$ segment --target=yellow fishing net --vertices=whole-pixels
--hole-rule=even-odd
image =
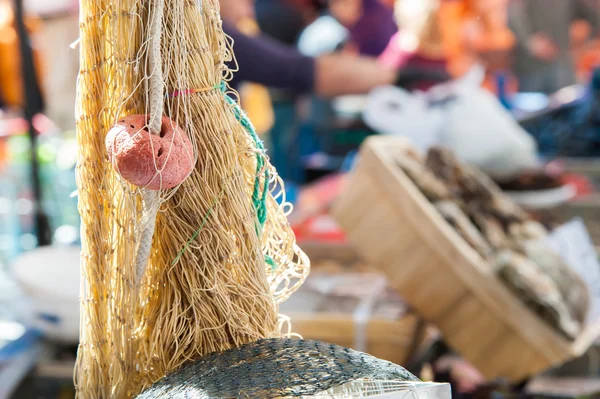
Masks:
[[[222,31],[217,0],[82,0],[80,10],[80,41],[81,69],[78,81],[77,121],[79,156],[77,175],[82,223],[82,305],[80,345],[75,376],[78,398],[129,398],[184,363],[214,351],[281,334],[282,319],[278,319],[278,303],[286,299],[305,278],[310,265],[297,246],[285,214],[288,210],[281,185],[249,121],[231,97],[226,85],[232,74],[225,64],[232,59],[231,42]],[[105,134],[124,116],[135,114],[157,115],[157,109],[179,126],[193,144],[194,171],[178,188],[155,192],[128,184],[107,157]],[[151,243],[145,256],[143,242],[149,238]],[[161,55],[156,65],[156,42]]]

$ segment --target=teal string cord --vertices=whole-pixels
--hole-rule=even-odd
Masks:
[[[276,270],[277,269],[277,265],[273,258],[268,255],[265,255],[265,262],[270,266],[272,270]]]
[[[264,151],[264,146],[262,142],[259,138],[252,124],[247,116],[235,101],[225,94],[228,103],[233,106],[235,116],[253,140],[259,152],[257,155],[256,179],[255,179],[252,197],[252,201],[256,212],[259,224],[258,229],[259,235],[267,219],[266,199],[268,194],[268,189],[269,173],[266,169],[263,176],[264,178],[264,184],[261,192],[260,181],[261,178],[260,173],[265,166]]]
[[[222,83],[221,88],[228,103],[233,106],[234,112],[236,118],[250,136],[254,142],[258,151],[256,158],[257,165],[256,170],[256,176],[253,189],[252,200],[253,206],[257,215],[258,225],[256,226],[257,234],[260,237],[267,218],[267,210],[266,201],[268,193],[269,173],[266,168],[263,175],[264,181],[262,192],[260,186],[260,173],[265,166],[264,150],[264,145],[258,136],[251,122],[245,113],[235,101],[225,93],[226,85]],[[265,254],[265,261],[273,270],[277,269],[277,265],[273,258]]]

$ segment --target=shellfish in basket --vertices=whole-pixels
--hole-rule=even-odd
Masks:
[[[530,308],[549,324],[572,340],[580,333],[587,314],[590,299],[587,287],[580,277],[555,253],[541,241],[549,233],[542,225],[528,218],[527,214],[500,190],[490,178],[478,170],[459,161],[453,153],[443,148],[433,147],[429,151],[424,161],[420,162],[414,157],[404,157],[398,164],[461,237],[483,258],[488,260],[502,282]]]
[[[574,268],[547,255],[553,236],[504,195],[497,185],[476,169],[463,164],[450,152],[441,148],[434,148],[426,155],[415,154],[414,145],[404,137],[374,136],[364,141],[360,151],[360,160],[346,179],[344,187],[332,209],[332,214],[357,252],[368,263],[386,276],[390,284],[423,319],[437,327],[450,347],[471,364],[488,380],[501,379],[515,383],[582,355],[600,334],[600,319],[588,316],[587,286]],[[450,197],[441,199],[438,193],[450,192]],[[474,243],[486,242],[487,246],[475,248]],[[564,289],[568,284],[574,292]],[[408,159],[413,163],[405,167]]]

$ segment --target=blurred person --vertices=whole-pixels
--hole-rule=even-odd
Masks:
[[[589,22],[593,36],[598,33],[598,11],[591,2],[584,0],[512,0],[509,10],[509,23],[517,39],[514,63],[514,71],[519,80],[520,90],[526,92],[540,92],[549,94],[576,83],[576,72],[572,53],[571,28],[573,22],[579,20],[585,20]]]
[[[298,37],[305,26],[304,18],[296,7],[286,0],[256,0],[255,8],[256,16],[256,20],[262,32],[267,35],[279,41],[288,45],[295,45]]]
[[[482,86],[498,95],[497,74],[506,75],[510,67],[510,56],[515,44],[515,38],[508,25],[508,0],[455,0],[453,1],[442,1],[440,8],[440,23],[443,33],[444,46],[448,59],[450,69],[453,76],[461,76],[478,64],[485,67],[486,75]],[[512,91],[516,90],[514,80],[511,84]]]
[[[255,8],[255,0],[219,0],[221,18],[226,22],[235,26],[242,21],[248,19],[256,19]]]
[[[304,54],[315,55],[335,49],[351,53],[374,57],[380,55],[386,47],[390,39],[397,32],[397,26],[394,20],[392,7],[388,4],[390,0],[323,0],[323,4],[327,4],[327,12],[319,17],[305,29],[300,38],[299,46]]]
[[[378,56],[384,51],[392,36],[397,32],[398,28],[394,19],[393,8],[390,6],[389,1],[381,0],[328,0],[328,7],[330,14],[340,22],[349,31],[349,43],[358,54],[369,56]]]
[[[446,0],[397,0],[395,12],[399,27],[398,33],[380,59],[382,63],[404,70],[408,69],[434,72],[443,70],[460,85],[447,87],[450,91],[431,91],[435,102],[439,101],[438,94],[444,93],[438,107],[432,107],[422,100],[423,96],[411,96],[397,89],[383,89],[375,92],[367,117],[377,129],[392,134],[409,135],[419,146],[426,147],[434,142],[442,143],[464,160],[491,174],[512,175],[523,169],[535,166],[536,150],[533,139],[517,124],[500,99],[493,94],[496,68],[507,67],[501,63],[493,64],[494,58],[509,54],[513,38],[502,15],[503,0],[450,1]],[[413,90],[428,90],[439,82],[433,77],[413,82]],[[406,104],[399,110],[405,109],[411,112],[389,112],[387,104]]]
[[[458,57],[454,61],[457,74],[469,68],[473,62],[483,61],[488,53],[493,52],[510,50],[515,42],[514,36],[508,25],[508,0],[451,0],[440,2],[440,22],[443,32],[446,49],[449,53],[449,57]]]
[[[69,45],[79,36],[78,13],[78,0],[55,0],[51,2],[44,0],[24,0],[23,5],[26,16],[25,23],[28,30],[33,53],[38,85],[43,96],[44,112],[49,119],[60,128],[65,130],[75,128],[74,108],[76,93],[76,84],[79,62],[78,52],[70,49]],[[20,108],[24,106],[23,83],[21,67],[21,57],[11,1],[0,0],[0,102],[3,106]]]
[[[571,27],[571,40],[577,75],[577,81],[586,81],[590,76],[596,67],[600,66],[600,35],[594,33],[591,24],[585,20],[576,20]],[[597,12],[600,18],[600,0],[594,0]]]
[[[472,57],[472,62],[484,65],[486,69],[486,77],[482,86],[501,96],[507,95],[506,91],[517,92],[517,80],[511,77],[509,72],[512,66],[511,55],[517,40],[508,25],[508,10],[509,0],[468,0],[465,12],[465,24],[463,32],[463,39],[467,57]],[[498,80],[499,76],[510,79],[507,83],[507,87],[502,87]]]
[[[314,57],[303,55],[293,47],[281,43],[265,35],[248,36],[235,27],[242,18],[253,18],[252,0],[220,0],[224,31],[235,40],[233,47],[238,69],[229,85],[238,90],[243,83],[257,83],[271,88],[271,94],[285,92],[285,98],[272,96],[276,118],[267,138],[272,163],[277,169],[280,176],[285,179],[303,180],[303,174],[300,168],[300,153],[296,140],[301,123],[296,106],[296,97],[300,95],[315,95],[325,97],[332,97],[345,94],[366,93],[375,87],[393,83],[397,80],[395,70],[381,66],[372,58],[338,54],[325,54]],[[306,138],[311,134],[302,134]]]
[[[439,24],[439,10],[440,4],[438,0],[420,0],[416,2],[412,0],[398,0],[395,4],[395,18],[400,30],[393,36],[385,50],[378,59],[384,65],[398,69],[413,69],[448,72],[448,64],[441,31]],[[411,89],[426,90],[438,82],[434,80],[423,80],[415,82],[407,88]]]
[[[588,44],[575,49],[574,54],[576,64],[577,76],[578,81],[584,81],[588,79],[595,68],[600,67],[600,38],[593,38]]]
[[[244,18],[254,18],[253,0],[220,0],[224,31],[234,39],[234,51],[239,68],[231,83],[235,87],[244,81],[258,83],[269,87],[289,89],[297,93],[305,93],[314,92],[319,95],[329,97],[338,95],[364,93],[379,85],[392,84],[396,81],[396,70],[379,65],[375,59],[341,54],[328,54],[317,57],[304,56],[292,47],[286,46],[264,35],[253,37],[244,34],[234,26]]]
[[[385,64],[398,66],[402,64],[408,67],[434,69],[445,68],[452,77],[459,78],[463,76],[479,63],[486,68],[486,75],[483,86],[497,93],[495,73],[508,67],[507,59],[514,44],[514,37],[507,25],[507,0],[420,0],[397,0],[395,7],[396,20],[399,26],[399,30],[380,59]],[[430,84],[424,81],[424,89]]]

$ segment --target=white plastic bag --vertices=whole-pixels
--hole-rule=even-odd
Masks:
[[[363,118],[367,125],[382,134],[395,134],[407,137],[423,152],[433,145],[441,145],[453,151],[464,161],[488,173],[500,176],[513,174],[524,169],[534,167],[537,162],[535,141],[515,120],[494,95],[481,87],[484,74],[482,67],[477,66],[460,79],[435,86],[426,92],[411,92],[395,87],[383,87],[375,89],[369,94]]]
[[[534,139],[525,131],[521,128],[509,112],[502,106],[494,95],[486,90],[479,88],[464,88],[458,97],[447,105],[445,112],[445,131],[440,137],[440,145],[452,149],[458,157],[488,173],[497,176],[512,175],[524,169],[535,167],[537,160],[536,154],[537,150]]]
[[[424,152],[431,146],[437,144],[441,141],[441,136],[444,116],[442,108],[430,108],[426,97],[421,93],[411,93],[403,89],[391,86],[386,86],[375,89],[369,94],[363,116],[364,121],[369,127],[382,134],[399,135],[410,138],[416,148]]]
[[[363,113],[363,119],[369,127],[382,134],[392,135],[396,134],[409,138],[418,149],[424,152],[431,146],[442,143],[446,125],[444,104],[450,101],[467,88],[480,86],[484,76],[484,70],[478,66],[473,68],[460,79],[434,86],[426,92],[418,91],[411,92],[394,86],[385,86],[374,89],[367,97],[366,107]]]

